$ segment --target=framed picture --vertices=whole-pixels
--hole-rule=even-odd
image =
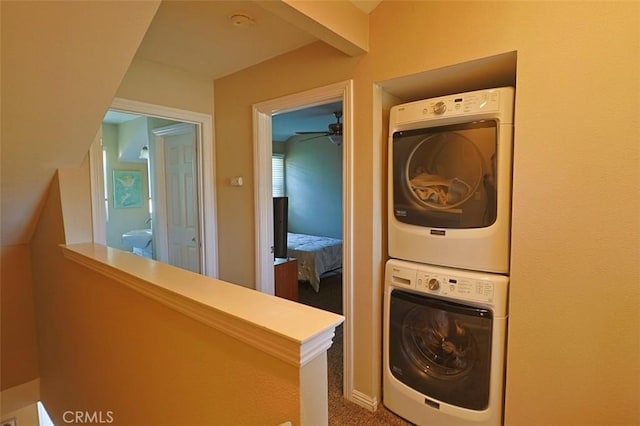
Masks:
[[[143,172],[141,171],[113,170],[114,196],[114,208],[118,209],[125,208],[138,208],[143,206],[143,195],[142,191],[143,185]]]

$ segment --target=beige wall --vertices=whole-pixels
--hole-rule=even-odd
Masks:
[[[638,326],[640,233],[638,185],[639,157],[639,3],[457,2],[384,2],[371,15],[370,54],[351,59],[319,43],[215,81],[217,156],[225,161],[218,163],[218,182],[241,174],[247,183],[243,188],[218,187],[221,270],[235,281],[251,285],[254,271],[245,261],[254,253],[251,104],[353,77],[355,86],[355,306],[355,388],[368,395],[380,396],[379,353],[374,350],[380,334],[381,283],[372,279],[381,266],[375,258],[375,228],[383,226],[373,215],[376,161],[385,156],[373,150],[373,83],[515,50],[518,54],[514,174],[512,280],[506,411],[507,424],[628,424],[637,421],[640,398],[638,362],[640,354]],[[614,364],[619,367],[595,367]]]
[[[253,259],[254,253],[254,207],[252,127],[252,104],[350,78],[361,58],[345,59],[344,55],[320,41],[307,47],[216,81],[215,86],[215,96],[216,112],[214,117],[216,132],[218,218],[219,222],[219,259],[222,279],[254,288],[255,272]],[[232,176],[244,176],[245,186],[233,187],[227,183]],[[315,58],[324,58],[316,64]],[[308,68],[309,60],[314,65]]]
[[[36,332],[33,287],[29,244],[16,246],[3,246],[1,250],[1,270],[0,283],[1,305],[0,309],[1,339],[0,345],[2,349],[0,374],[1,380],[0,391],[28,382],[39,377],[37,354],[37,339]]]
[[[57,173],[60,184],[67,189],[61,194],[62,200],[62,206],[64,219],[63,223],[65,234],[65,242],[68,244],[87,242],[93,242],[93,233],[91,209],[86,206],[91,206],[91,189],[89,156],[87,155],[81,165],[77,167],[59,169]]]
[[[99,126],[100,118],[127,68],[160,2],[4,2],[0,3],[1,13],[2,107],[1,222],[2,266],[1,285],[2,301],[1,386],[3,390],[39,377],[30,255],[30,242],[49,183],[57,167],[67,165],[80,165]],[[85,204],[80,214],[90,209]]]
[[[85,198],[88,190],[78,191],[76,185],[68,181],[71,171],[65,171],[53,180],[33,241],[33,265],[38,317],[41,375],[41,396],[55,423],[63,424],[63,413],[68,410],[77,411],[102,412],[103,418],[112,418],[117,425],[168,424],[209,425],[213,424],[274,425],[290,420],[298,424],[301,417],[300,390],[302,379],[298,368],[257,350],[140,294],[106,276],[64,259],[57,244],[65,241],[64,206]],[[85,168],[76,171],[89,176]]]
[[[2,175],[0,229],[2,245],[26,244],[30,241],[48,185],[57,167],[79,166],[98,130],[102,117],[131,61],[161,1],[127,2],[85,2],[65,1],[37,2],[1,1],[2,119],[1,133],[3,142],[0,171]]]
[[[213,115],[213,84],[210,78],[205,76],[191,73],[139,58],[135,58],[131,64],[116,93],[116,97],[196,112]]]

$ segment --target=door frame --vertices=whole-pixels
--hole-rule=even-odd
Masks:
[[[213,120],[211,115],[121,98],[114,98],[109,109],[121,112],[171,120],[196,125],[198,164],[198,203],[201,241],[204,243],[201,248],[201,255],[202,274],[214,278],[218,278],[219,271],[218,264],[216,191],[214,179],[215,173],[215,163],[214,159],[215,147],[213,129]],[[102,146],[96,142],[92,144],[89,155],[90,159],[90,174],[92,178],[92,211],[94,231],[94,242],[104,244],[102,234],[106,235],[106,226],[104,214],[104,186],[93,182],[99,177],[103,176],[102,165]]]
[[[271,167],[272,145],[272,116],[301,109],[338,101],[343,102],[343,181],[342,185],[343,207],[343,313],[345,320],[343,327],[344,342],[343,371],[343,396],[350,400],[353,393],[353,310],[353,266],[354,262],[353,241],[354,206],[353,159],[353,81],[349,80],[259,103],[253,105],[254,204],[255,208],[255,276],[256,290],[269,294],[275,294],[273,256],[271,249],[273,242],[273,224]]]

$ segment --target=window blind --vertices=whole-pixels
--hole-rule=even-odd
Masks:
[[[284,154],[274,153],[272,156],[272,193],[273,197],[278,197],[285,196],[285,175],[284,158]]]

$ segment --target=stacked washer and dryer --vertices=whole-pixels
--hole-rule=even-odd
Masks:
[[[500,425],[503,421],[506,339],[507,333],[510,237],[514,88],[507,87],[452,95],[394,106],[390,113],[389,151],[388,238],[390,260],[386,264],[384,300],[384,328],[383,397],[386,408],[417,425]]]

